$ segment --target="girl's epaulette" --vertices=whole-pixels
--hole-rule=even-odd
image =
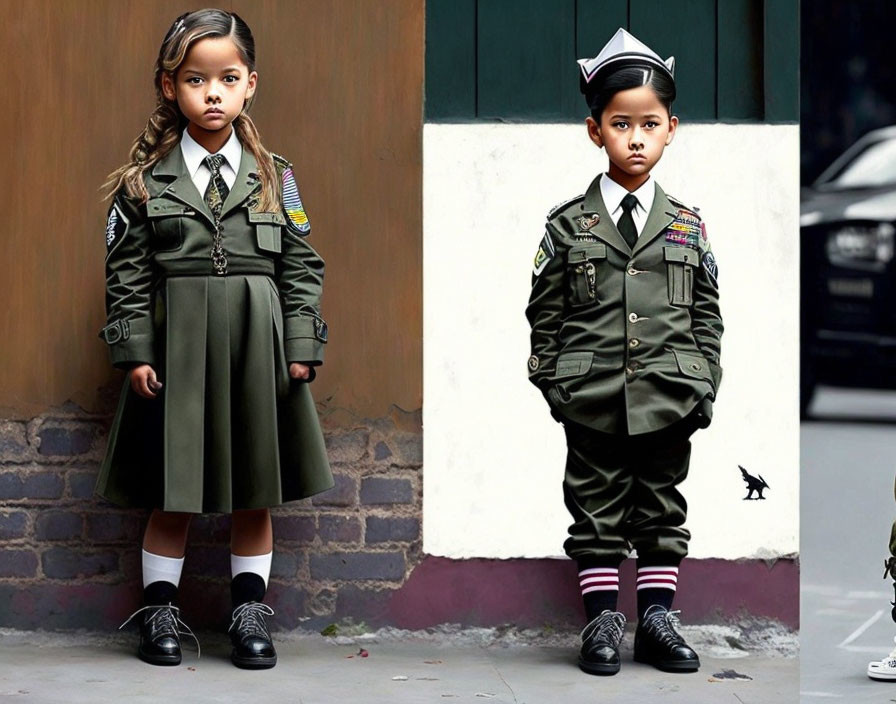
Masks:
[[[271,151],[271,155],[275,163],[277,170],[279,176],[284,171],[291,166],[288,160],[281,156],[272,152]]]

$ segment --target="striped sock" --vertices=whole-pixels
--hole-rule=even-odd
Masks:
[[[655,605],[660,605],[667,609],[671,608],[676,590],[679,568],[675,566],[646,566],[637,568],[637,607],[639,620],[643,618],[644,614],[649,607]]]
[[[579,572],[580,587],[584,602],[587,618],[589,622],[598,616],[605,610],[616,611],[619,591],[619,568],[600,567],[584,569]]]

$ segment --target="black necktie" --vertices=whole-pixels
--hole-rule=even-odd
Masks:
[[[224,180],[220,170],[225,160],[224,156],[219,154],[205,156],[204,163],[211,173],[211,176],[207,188],[205,192],[204,199],[216,220],[219,219],[223,204],[229,193],[229,189]]]
[[[621,205],[624,212],[617,223],[617,228],[631,249],[634,249],[638,236],[632,213],[634,207],[638,205],[638,198],[629,192],[622,200]]]

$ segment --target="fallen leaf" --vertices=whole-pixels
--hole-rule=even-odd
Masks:
[[[405,676],[393,676],[391,679],[394,681],[407,681],[409,677]]]
[[[369,657],[369,652],[365,649],[361,648],[358,653],[359,657],[365,658]]]
[[[487,698],[493,698],[497,696],[496,694],[492,693],[481,692],[477,692],[475,695],[476,697]]]
[[[442,664],[442,660],[427,660],[422,662],[424,662],[424,664]],[[450,695],[453,696],[455,695]]]

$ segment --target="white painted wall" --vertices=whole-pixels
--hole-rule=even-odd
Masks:
[[[569,520],[560,491],[566,454],[562,427],[552,420],[539,391],[527,381],[528,325],[525,316],[533,259],[544,230],[545,215],[553,205],[583,192],[595,174],[606,169],[606,156],[588,141],[584,126],[515,124],[426,125],[424,134],[424,551],[440,556],[505,558],[559,556]],[[724,376],[711,427],[695,435],[690,474],[682,489],[688,501],[692,557],[768,557],[798,552],[798,336],[799,332],[798,127],[761,125],[684,125],[653,173],[667,192],[700,209],[718,262],[722,312],[726,327],[723,343]],[[770,486],[766,501],[743,501],[746,491],[737,464],[764,476]]]

